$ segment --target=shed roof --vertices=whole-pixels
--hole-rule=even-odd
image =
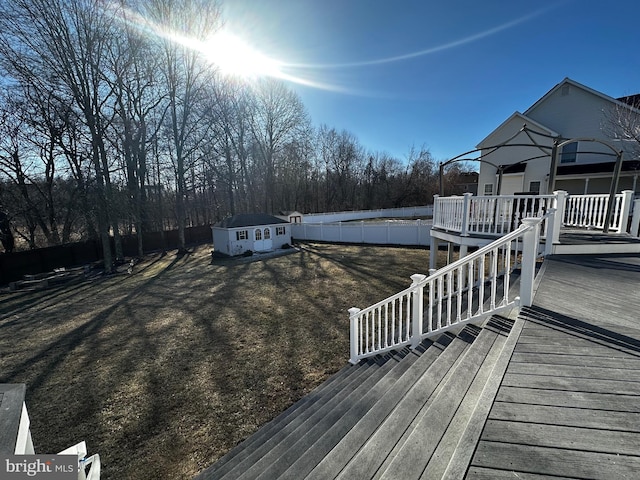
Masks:
[[[215,227],[226,228],[234,228],[276,224],[289,223],[287,221],[268,214],[238,214],[227,218],[215,224]]]

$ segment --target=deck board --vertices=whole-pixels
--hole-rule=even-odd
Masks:
[[[517,421],[495,420],[490,420],[486,423],[483,435],[483,441],[502,441],[508,435],[510,443],[553,448],[636,456],[640,451],[640,433],[634,432],[612,431],[608,429],[600,429],[571,426],[544,424]]]
[[[526,320],[467,473],[467,478],[479,479],[498,478],[636,478],[640,469],[640,323],[638,319],[640,302],[640,256],[557,256],[546,260],[546,269],[531,307],[523,309],[520,316]]]
[[[609,393],[576,392],[555,390],[520,388],[502,385],[495,400],[500,401],[522,403],[534,405],[544,405],[557,406],[571,408],[587,408],[603,410],[610,410],[624,412],[640,412],[640,403],[637,395],[621,395]]]
[[[620,431],[640,433],[640,412],[626,412],[572,407],[548,405],[537,405],[497,401],[494,405],[490,415],[490,419],[516,421],[531,423],[558,425],[599,429],[609,429],[613,431]]]
[[[479,445],[474,458],[474,466],[518,472],[533,473],[540,475],[548,475],[583,478],[592,478],[605,480],[620,479],[636,479],[640,468],[640,457],[574,450],[515,444],[510,443],[482,441]],[[519,478],[516,474],[511,478]]]

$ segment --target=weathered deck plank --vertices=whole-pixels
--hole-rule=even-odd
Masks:
[[[509,471],[533,473],[541,475],[547,475],[608,480],[615,479],[637,479],[637,473],[640,469],[640,457],[544,447],[529,445],[523,445],[500,442],[481,441],[474,457],[474,466],[485,467]],[[511,478],[519,478],[516,474]]]
[[[640,370],[628,369],[619,369],[615,367],[601,367],[596,365],[586,366],[561,365],[533,363],[512,363],[508,368],[507,373],[518,374],[524,374],[545,376],[568,377],[607,380],[615,380],[631,382],[640,382]]]
[[[534,445],[558,449],[565,449],[635,456],[640,452],[640,434],[636,432],[613,431],[606,429],[585,428],[581,427],[544,424],[502,420],[490,420],[486,423],[483,435],[483,441],[504,441],[505,434],[511,443],[525,445]]]
[[[494,403],[490,416],[492,420],[504,420],[544,424],[558,425],[599,429],[609,429],[613,431],[640,432],[640,413],[633,412],[583,408],[567,408],[563,406],[545,405],[536,405],[520,403],[515,403],[498,401]]]
[[[640,359],[629,358],[625,356],[616,357],[585,355],[553,354],[523,353],[514,353],[511,359],[511,363],[530,363],[556,365],[593,366],[597,366],[605,368],[616,368],[620,370],[635,370],[640,369]]]
[[[532,405],[545,405],[572,408],[587,408],[605,410],[611,410],[625,412],[640,412],[640,402],[637,396],[621,395],[606,393],[576,392],[556,390],[535,389],[512,387],[503,385],[499,391],[496,400],[500,401],[531,404]]]

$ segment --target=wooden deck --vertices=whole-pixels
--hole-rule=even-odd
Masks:
[[[524,324],[465,478],[482,479],[519,478],[639,478],[640,466],[640,256],[583,256],[554,256],[545,261],[545,270],[532,307],[522,311],[520,317]]]

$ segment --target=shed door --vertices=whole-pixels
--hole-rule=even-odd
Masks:
[[[271,236],[271,228],[266,226],[263,230],[263,246],[264,250],[271,250],[273,247]]]
[[[264,249],[264,242],[261,228],[256,228],[254,231],[254,251],[263,251]]]

